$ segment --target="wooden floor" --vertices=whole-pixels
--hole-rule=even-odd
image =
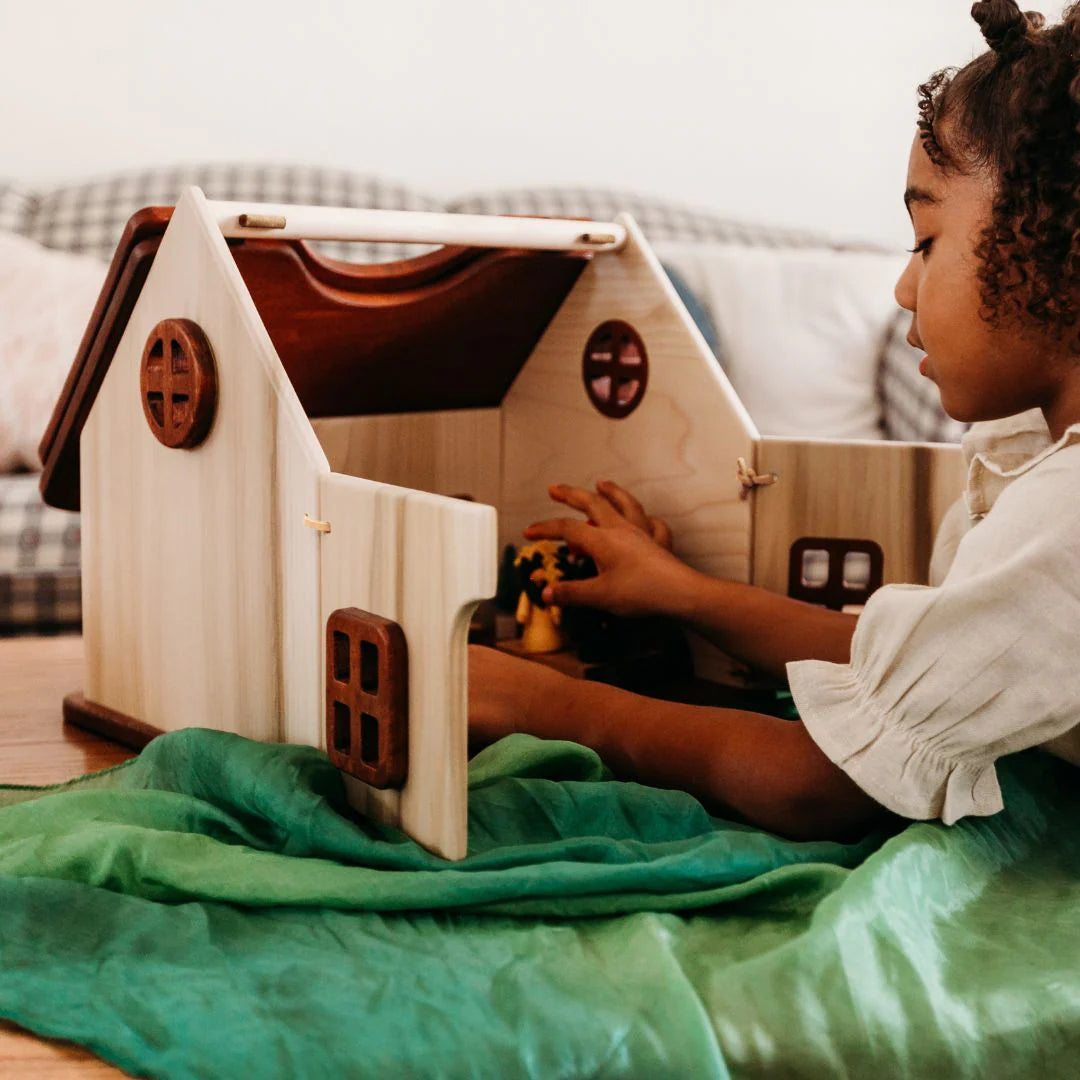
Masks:
[[[58,782],[119,763],[131,756],[132,752],[62,724],[61,701],[66,694],[82,688],[82,641],[78,636],[0,638],[0,783],[37,785]],[[9,1023],[0,1021],[0,1077],[63,1080],[78,1077],[121,1077],[127,1075],[79,1047],[58,1041],[38,1038]]]

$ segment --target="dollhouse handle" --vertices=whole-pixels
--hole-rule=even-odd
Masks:
[[[367,209],[210,201],[208,206],[226,238],[266,238],[380,242],[562,251],[617,251],[626,243],[626,229],[621,225],[611,222]]]

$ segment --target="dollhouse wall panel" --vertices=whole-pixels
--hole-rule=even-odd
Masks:
[[[497,506],[501,487],[501,417],[499,409],[465,409],[444,411],[314,419],[311,423],[334,472],[442,495],[470,495],[475,501]]]
[[[547,484],[558,481],[591,486],[597,479],[608,478],[630,487],[648,509],[671,523],[679,555],[709,573],[747,581],[750,567],[750,509],[735,478],[736,457],[751,460],[756,429],[632,219],[622,214],[617,220],[628,228],[628,244],[617,254],[595,255],[564,302],[503,401],[504,475],[499,541],[516,541],[529,522],[562,512],[547,496]],[[611,419],[594,408],[585,390],[582,368],[583,350],[594,328],[611,319],[626,320],[639,334],[648,353],[649,379],[641,404],[624,419]]]
[[[402,789],[378,790],[344,774],[349,800],[359,811],[403,828],[424,845],[450,859],[465,856],[467,836],[467,627],[475,604],[496,592],[496,512],[489,506],[455,500],[333,473],[322,479],[321,507],[332,529],[322,536],[322,624],[339,608],[353,607],[397,622],[403,629],[408,648],[408,774]]]
[[[206,215],[202,194],[193,189],[179,203],[81,436],[86,697],[163,730],[205,725],[264,739],[296,738],[318,716],[321,702],[317,535],[303,525],[304,513],[318,514],[318,475],[327,465],[216,226]],[[163,318],[188,318],[203,328],[214,354],[218,380],[217,410],[206,441],[194,449],[169,449],[155,439],[141,408],[139,367],[150,330]]]
[[[962,451],[957,445],[851,441],[835,442],[764,437],[759,444],[756,471],[762,473],[775,472],[780,478],[773,486],[758,488],[754,495],[754,584],[787,595],[791,544],[803,537],[820,537],[872,540],[880,546],[884,555],[883,582],[926,584],[933,540],[944,513],[963,490],[965,473]]]
[[[532,521],[571,513],[548,499],[547,486],[556,481],[592,487],[598,479],[612,479],[633,491],[650,512],[667,520],[673,529],[676,553],[705,573],[748,582],[751,553],[750,503],[741,499],[735,459],[753,460],[755,427],[631,217],[622,214],[616,219],[628,229],[628,242],[618,254],[595,255],[557,313],[503,401],[503,491],[500,503],[500,543],[520,542],[521,530]],[[642,402],[623,420],[602,415],[589,400],[583,378],[583,353],[594,328],[616,318],[629,324],[642,339],[648,358],[648,381]],[[699,672],[706,675],[712,647],[697,641],[695,651]]]
[[[321,537],[320,623],[324,628],[334,610],[352,607],[396,622],[403,623],[401,550],[403,509],[407,490],[388,486],[334,472],[324,478],[319,503],[331,530]],[[393,788],[379,790],[345,776],[350,802],[361,812],[393,825],[401,824],[401,790]],[[326,749],[325,717],[312,744]],[[418,659],[409,655],[409,669],[417,667]],[[413,646],[406,634],[410,655]]]

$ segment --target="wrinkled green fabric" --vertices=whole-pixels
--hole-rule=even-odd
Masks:
[[[76,1040],[136,1074],[171,1077],[437,1076],[441,1077],[1076,1076],[1080,1036],[1080,795],[1074,768],[1035,752],[1000,764],[1006,811],[957,825],[917,824],[852,845],[794,843],[711,817],[688,795],[613,781],[593,753],[578,746],[515,736],[488,749],[470,765],[470,857],[447,864],[396,832],[345,814],[339,775],[315,749],[263,745],[216,732],[193,730],[160,737],[131,763],[57,787],[0,789],[0,1014],[35,1031]]]

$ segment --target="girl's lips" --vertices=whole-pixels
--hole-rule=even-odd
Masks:
[[[920,361],[918,369],[921,375],[929,377],[927,362],[928,358],[925,354]]]

